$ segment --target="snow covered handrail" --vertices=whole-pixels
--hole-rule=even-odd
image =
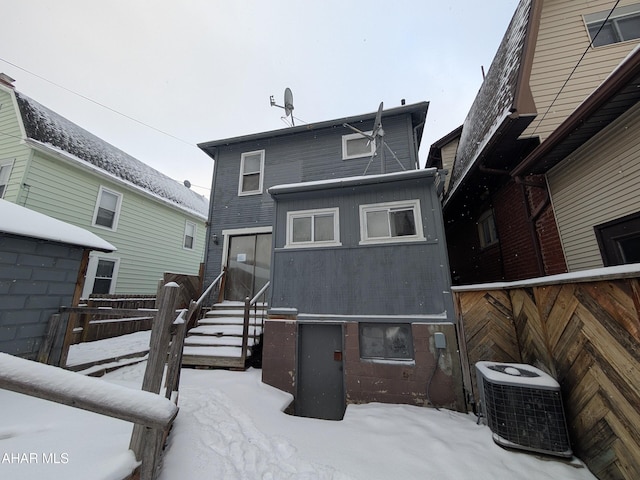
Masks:
[[[225,273],[224,269],[213,281],[202,294],[199,298],[196,303],[199,309],[202,305],[205,299],[211,292],[216,285],[221,282],[222,279]]]
[[[141,390],[136,390],[51,366],[0,353],[0,388],[70,406],[157,429],[166,430],[177,415],[178,407],[172,402],[161,396]]]

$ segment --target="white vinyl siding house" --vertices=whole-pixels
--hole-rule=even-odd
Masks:
[[[572,155],[570,159],[562,163],[548,173],[548,180],[560,235],[569,271],[603,267],[603,262],[594,230],[594,226],[640,211],[640,196],[637,191],[640,180],[640,145],[637,138],[640,133],[640,105],[637,105],[585,144]]]

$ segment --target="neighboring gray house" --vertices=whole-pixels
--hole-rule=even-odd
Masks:
[[[90,232],[31,210],[0,199],[0,351],[29,359],[35,360],[47,334],[47,328],[52,314],[57,313],[60,307],[73,305],[73,301],[79,298],[90,250],[109,253],[116,251],[114,246]],[[62,342],[66,329],[63,324],[57,331],[61,334],[53,340],[49,363],[57,364],[60,358]]]
[[[215,161],[210,217],[211,233],[207,240],[206,263],[207,283],[226,268],[224,300],[249,298],[270,280],[269,313],[264,329],[263,381],[295,395],[295,414],[332,419],[341,418],[346,404],[374,401],[422,405],[433,404],[464,408],[446,249],[438,194],[441,177],[435,169],[418,171],[418,154],[428,103],[391,108],[381,114],[386,146],[372,142],[349,128],[348,124],[368,133],[374,129],[376,113],[200,144]],[[386,152],[386,162],[381,162],[381,151]],[[433,387],[427,387],[433,373]]]

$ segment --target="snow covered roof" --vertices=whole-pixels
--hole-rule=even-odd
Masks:
[[[208,200],[204,197],[126,153],[16,90],[16,98],[21,114],[27,137],[66,152],[73,158],[86,162],[146,191],[167,200],[178,207],[206,218],[208,214]]]
[[[452,172],[448,196],[452,195],[507,119],[513,116],[536,113],[519,111],[521,102],[526,94],[524,87],[528,88],[528,79],[523,78],[522,72],[525,67],[526,41],[534,15],[534,5],[538,0],[521,0],[517,8],[479,91],[464,122]]]
[[[116,247],[91,232],[79,227],[66,223],[43,214],[4,200],[0,199],[0,232],[16,235],[29,237],[78,246],[108,252],[116,251]]]

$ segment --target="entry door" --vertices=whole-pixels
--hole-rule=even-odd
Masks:
[[[344,417],[345,405],[342,352],[343,337],[341,325],[301,324],[299,328],[298,359],[298,386],[295,404],[296,415],[331,420],[340,420]]]
[[[225,300],[242,301],[247,297],[252,298],[269,280],[272,243],[272,233],[231,236],[227,258],[227,273],[225,281]]]

